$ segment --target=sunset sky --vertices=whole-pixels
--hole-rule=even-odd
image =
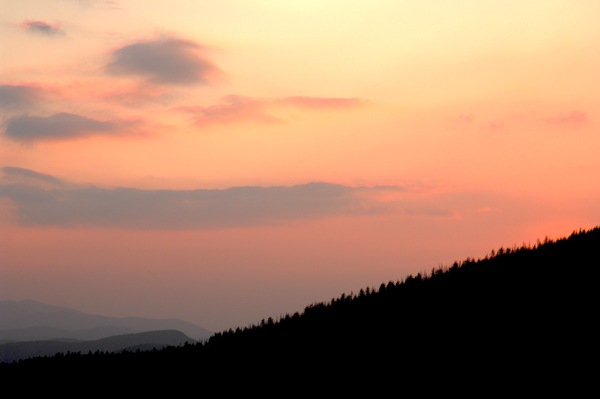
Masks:
[[[302,310],[306,305],[414,274],[470,257],[483,257],[493,248],[520,245],[547,236],[556,238],[600,224],[600,2],[585,0],[368,0],[192,0],[188,1],[0,0],[0,301],[29,299],[103,315],[185,319],[215,332]]]

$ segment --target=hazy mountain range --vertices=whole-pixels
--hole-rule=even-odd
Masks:
[[[70,308],[48,305],[31,300],[17,301],[0,301],[0,362],[6,362],[34,356],[51,356],[59,352],[82,352],[97,351],[145,350],[158,349],[170,345],[181,345],[187,342],[193,343],[208,339],[213,333],[192,323],[177,319],[152,319],[136,317],[117,318],[84,313]]]
[[[152,319],[136,317],[117,318],[85,313],[69,308],[48,305],[31,300],[17,301],[0,301],[0,343],[17,341],[46,340],[56,339],[67,340],[95,340],[117,335],[163,330],[177,330],[196,340],[202,340],[210,337],[213,333],[192,323],[177,319]]]

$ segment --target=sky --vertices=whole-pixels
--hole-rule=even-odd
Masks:
[[[104,315],[186,319],[214,332],[259,323],[261,319],[302,311],[305,306],[469,258],[483,258],[490,250],[559,237],[600,224],[600,94],[600,2],[581,0],[438,0],[434,1],[248,0],[199,1],[0,0],[0,300],[32,300]]]

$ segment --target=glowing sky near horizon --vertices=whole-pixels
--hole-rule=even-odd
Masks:
[[[490,249],[569,234],[572,230],[600,224],[600,135],[598,124],[600,112],[600,3],[581,0],[484,1],[480,0],[395,1],[274,1],[270,0],[176,1],[0,0],[0,299],[31,299],[109,316],[178,317],[214,331],[258,322],[263,318],[302,310],[303,306],[469,257],[483,257]]]

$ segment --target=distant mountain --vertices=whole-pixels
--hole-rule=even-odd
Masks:
[[[58,339],[63,340],[96,340],[116,335],[164,330],[177,330],[196,340],[204,340],[209,338],[213,333],[192,323],[177,319],[153,319],[134,317],[116,318],[84,313],[76,310],[63,307],[48,305],[31,300],[17,301],[0,301],[0,342],[5,342]]]
[[[0,345],[0,362],[10,363],[16,360],[42,356],[53,356],[58,353],[79,352],[83,354],[99,351],[102,352],[119,352],[125,350],[136,351],[137,349],[144,350],[161,349],[167,346],[179,346],[187,343],[194,344],[197,342],[179,331],[173,330],[165,330],[161,331],[153,331],[133,334],[119,335],[92,341],[70,342],[55,340],[16,342]]]
[[[79,341],[95,340],[117,335],[137,333],[141,331],[132,328],[113,326],[106,326],[83,330],[70,331],[53,327],[41,326],[43,327],[31,327],[20,329],[0,330],[0,344],[13,342],[49,340],[54,340],[66,342]]]

